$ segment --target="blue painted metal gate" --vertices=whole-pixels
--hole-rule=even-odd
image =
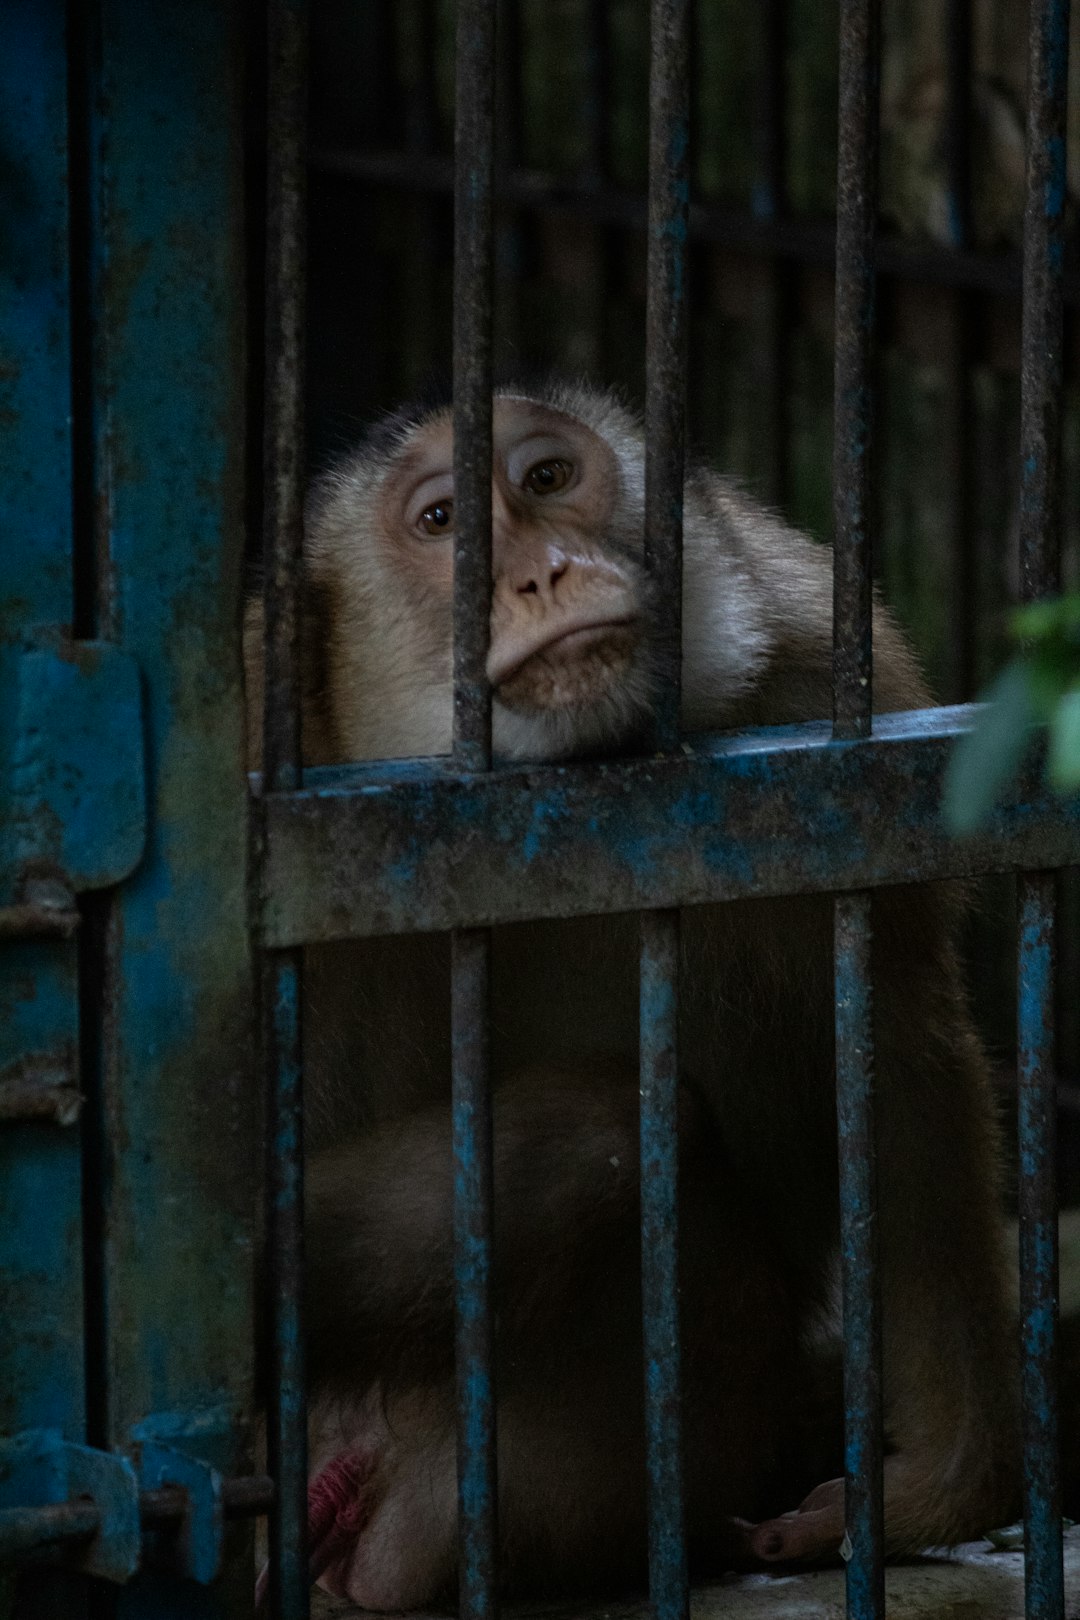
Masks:
[[[0,70],[3,242],[0,252],[1,538],[0,603],[0,1099],[0,1392],[0,1501],[6,1542],[74,1538],[72,1566],[120,1582],[119,1614],[234,1614],[251,1576],[186,1597],[142,1555],[140,1524],[176,1512],[155,1490],[164,1480],[188,1486],[187,1535],[169,1537],[162,1567],[210,1578],[222,1557],[222,1478],[250,1471],[255,1140],[239,638],[243,473],[242,53],[237,9],[211,0],[149,6],[109,0],[96,11],[51,0],[20,0],[5,9]],[[85,1613],[87,1583],[76,1575],[33,1571],[8,1579],[7,1612],[23,1617]],[[76,1500],[77,1508],[40,1517],[17,1510]]]
[[[0,1599],[17,1619],[91,1612],[89,1574],[114,1583],[121,1616],[224,1616],[250,1612],[250,1546],[225,1523],[268,1508],[271,1487],[252,1472],[256,1114],[239,633],[245,468],[241,18],[224,0],[101,0],[92,24],[80,4],[14,0],[5,15],[2,85],[0,576],[0,1403],[0,1552],[9,1558],[64,1545],[63,1567],[16,1566]],[[979,839],[953,846],[937,824],[941,770],[963,710],[869,720],[868,371],[871,332],[875,5],[844,5],[839,253],[836,725],[714,741],[632,762],[492,772],[483,663],[487,600],[461,586],[456,753],[451,763],[299,773],[293,647],[299,504],[300,8],[275,6],[270,293],[270,692],[276,696],[257,820],[271,1156],[270,1245],[274,1295],[269,1451],[277,1486],[272,1545],[281,1613],[305,1612],[303,1399],[298,1316],[300,1191],[298,986],[301,946],[314,940],[424,928],[455,929],[456,1111],[461,1162],[483,1162],[486,928],[519,918],[642,908],[645,1219],[659,1242],[671,1231],[674,947],[678,905],[800,890],[836,890],[841,1128],[864,1150],[872,1139],[868,1021],[868,888],[966,872],[1034,869],[1021,883],[1022,1223],[1025,1275],[1030,1613],[1061,1614],[1060,1518],[1052,1389],[1055,1271],[1048,997],[1053,942],[1046,868],[1080,860],[1080,810],[1036,795],[1002,806]],[[1061,319],[1063,0],[1037,0],[1025,326],[1024,589],[1038,595],[1051,583]],[[651,561],[678,603],[686,184],[686,4],[655,0],[654,143],[649,382]],[[457,396],[478,452],[457,468],[467,567],[484,580],[488,490],[492,4],[462,3]],[[875,1342],[870,1156],[846,1154],[852,1612],[882,1612]],[[460,1354],[479,1423],[463,1423],[464,1612],[493,1612],[490,1326],[485,1321],[486,1186],[462,1176],[460,1232],[480,1258],[461,1300]],[[668,1266],[658,1264],[645,1291],[657,1397],[651,1416],[653,1599],[658,1615],[685,1613]],[[689,806],[711,835],[689,846],[669,833]],[[678,708],[671,691],[658,742],[671,745]],[[890,804],[888,837],[873,811]]]

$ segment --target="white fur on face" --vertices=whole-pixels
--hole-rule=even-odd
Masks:
[[[341,753],[352,759],[448,754],[452,745],[451,629],[448,593],[425,593],[395,574],[396,554],[379,536],[380,493],[403,455],[422,441],[429,428],[424,421],[404,429],[400,447],[372,458],[359,455],[331,472],[316,489],[309,513],[308,557],[313,579],[328,585],[335,608],[327,657],[329,697]],[[737,503],[729,509],[723,482],[700,474],[687,483],[684,550],[683,721],[688,730],[737,724],[740,699],[752,688],[770,656],[773,638],[760,610],[760,590],[738,542]],[[647,604],[643,604],[646,629],[617,679],[598,680],[590,701],[586,663],[561,684],[554,678],[545,689],[552,706],[530,708],[517,692],[512,705],[493,694],[493,747],[498,758],[517,761],[548,761],[623,748],[645,730],[654,702],[659,677],[657,649],[649,640]],[[632,561],[642,555],[644,531],[644,446],[641,425],[616,399],[581,388],[562,388],[537,402],[571,416],[602,438],[615,456],[619,485],[617,507],[607,521],[601,550]],[[430,419],[445,436],[445,412]]]

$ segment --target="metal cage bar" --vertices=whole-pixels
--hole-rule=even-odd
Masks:
[[[689,1610],[682,1461],[681,1387],[681,1346],[679,1312],[677,1113],[678,1075],[677,1016],[680,916],[677,909],[642,913],[640,973],[641,1228],[650,1598],[654,1620],[685,1620]]]
[[[845,0],[841,8],[835,329],[833,734],[836,739],[870,736],[872,701],[872,607],[871,530],[874,509],[871,470],[873,393],[872,365],[875,304],[874,236],[876,220],[880,19],[879,0]],[[839,896],[835,903],[835,1016],[844,1334],[845,1445],[848,1615],[854,1620],[884,1616],[880,1287],[876,1262],[876,1200],[871,959],[872,919],[868,894]]]
[[[1061,1489],[1056,1372],[1058,1356],[1057,1299],[1056,1084],[1053,1011],[1054,925],[1054,876],[1046,872],[1027,872],[1018,881],[1018,981],[1019,1177],[1026,1610],[1029,1620],[1051,1620],[1064,1614]],[[1044,596],[1058,588],[1061,477],[1060,450],[1062,410],[1065,141],[1069,0],[1033,0],[1030,17],[1021,381],[1020,558],[1021,596],[1028,601]]]
[[[687,0],[652,0],[650,36],[649,153],[649,220],[647,252],[644,557],[654,587],[663,664],[653,745],[670,752],[678,743],[681,691],[682,538],[685,451],[691,8]],[[677,1056],[679,913],[673,909],[642,915],[640,942],[640,1071],[641,1217],[650,1603],[655,1620],[683,1620],[689,1611],[682,1472],[680,1332],[678,1311]]]
[[[267,206],[264,464],[264,693],[262,759],[264,792],[296,790],[302,780],[301,655],[303,536],[306,220],[307,0],[272,0],[267,13]],[[266,1273],[269,1314],[269,1380],[267,1406],[267,1458],[276,1489],[269,1516],[269,1596],[274,1620],[307,1620],[310,1589],[307,1552],[307,1419],[302,1311],[304,1194],[303,1187],[302,951],[294,949],[266,953],[262,972],[263,1054],[267,1087]],[[258,819],[257,834],[260,856],[266,846]]]
[[[491,549],[493,188],[495,136],[496,0],[458,0],[456,68],[453,360],[455,536],[454,541],[454,763],[464,771],[485,773],[491,766],[491,693],[486,673],[492,581]],[[456,930],[451,939],[451,992],[458,1463],[459,1606],[462,1620],[491,1620],[497,1603],[497,1508],[496,1437],[491,1280],[492,1238],[492,1130],[489,1063],[490,935],[487,930]]]

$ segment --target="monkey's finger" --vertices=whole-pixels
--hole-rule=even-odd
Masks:
[[[807,1511],[800,1510],[773,1520],[760,1523],[749,1536],[752,1554],[766,1562],[790,1562],[810,1560],[836,1554],[839,1548],[844,1529],[842,1508],[831,1506]]]

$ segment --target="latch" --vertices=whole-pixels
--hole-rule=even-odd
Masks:
[[[167,1563],[174,1572],[202,1584],[210,1584],[220,1571],[224,1547],[224,1509],[222,1476],[209,1464],[160,1441],[144,1440],[140,1448],[140,1468],[145,1518],[149,1518],[146,1508],[150,1494],[175,1490],[182,1494],[181,1510],[177,1521],[170,1522],[168,1537],[164,1538],[154,1560],[156,1564]]]
[[[27,1431],[0,1444],[0,1562],[37,1548],[64,1542],[69,1548],[69,1567],[115,1582],[126,1582],[139,1567],[141,1539],[138,1483],[131,1462],[119,1455],[66,1441],[58,1430]]]
[[[0,660],[0,938],[34,935],[68,936],[77,924],[74,895],[120,882],[138,865],[145,844],[146,804],[141,686],[138,667],[132,656],[107,641],[73,641],[57,636],[29,646],[4,648]]]

